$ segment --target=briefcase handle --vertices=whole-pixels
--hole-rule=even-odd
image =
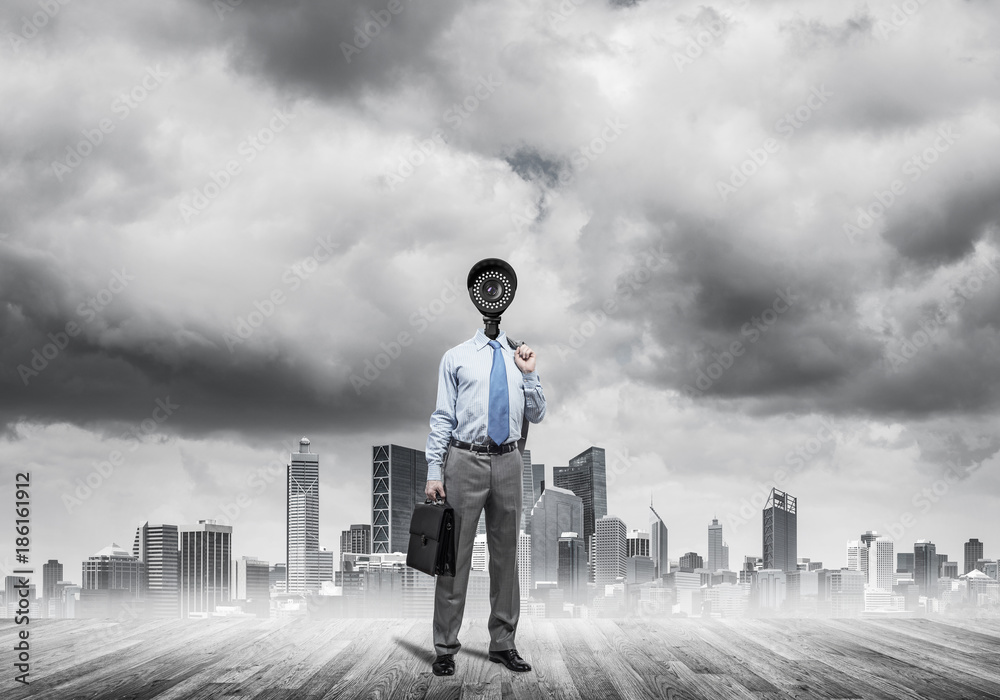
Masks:
[[[443,505],[447,504],[446,500],[442,499],[438,499],[432,500],[430,498],[426,498],[424,504]]]

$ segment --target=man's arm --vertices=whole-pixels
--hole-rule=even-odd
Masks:
[[[527,344],[522,344],[515,351],[515,362],[521,371],[524,382],[525,415],[530,423],[538,423],[544,418],[546,406],[545,398],[539,378],[535,370],[537,358],[535,353]]]
[[[457,381],[449,353],[444,353],[439,368],[439,377],[436,407],[430,418],[430,432],[428,436],[425,451],[428,466],[427,481],[442,481],[441,468],[453,431],[457,425],[456,407],[457,397]],[[430,483],[425,490],[430,497]],[[444,495],[443,484],[440,489],[440,496]]]

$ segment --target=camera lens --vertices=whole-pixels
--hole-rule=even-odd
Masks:
[[[502,282],[498,279],[492,278],[483,281],[480,291],[483,299],[488,302],[494,302],[502,296],[504,289]]]

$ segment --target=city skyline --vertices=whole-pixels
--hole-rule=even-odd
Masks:
[[[395,449],[402,456],[403,464],[408,464],[407,473],[416,468],[415,462],[419,461],[421,464],[426,465],[423,460],[421,451],[413,448],[408,448],[398,445],[392,444],[388,444],[381,447],[373,444],[372,448],[373,461],[372,466],[373,470],[378,468],[378,459],[387,460],[389,456],[388,451],[383,454],[379,452],[380,449],[387,450]],[[847,541],[847,551],[843,555],[843,561],[838,561],[836,558],[828,560],[814,556],[808,557],[814,561],[821,561],[826,569],[838,569],[843,567],[850,568],[862,565],[855,559],[852,566],[852,541]],[[719,521],[715,516],[707,526],[709,533],[709,545],[700,548],[696,547],[689,550],[682,550],[685,552],[690,552],[698,554],[703,560],[706,566],[708,565],[713,529],[716,525],[725,531],[724,524]],[[298,442],[295,452],[289,453],[288,458],[288,464],[296,464],[296,456],[301,462],[303,453],[309,455],[307,459],[316,460],[317,455],[311,453],[310,440],[304,437]],[[275,559],[269,559],[252,552],[244,552],[237,550],[234,546],[231,552],[231,558],[240,557],[250,557],[266,561],[272,566],[277,563],[287,565],[287,562],[280,561]],[[868,544],[874,543],[876,539],[887,539],[893,541],[876,531],[870,529],[860,534],[860,539],[854,542],[855,548],[859,543]],[[599,453],[603,453],[603,449],[597,446],[592,445],[574,458],[571,462],[575,461],[579,463],[585,459],[589,460],[593,459],[592,455]],[[683,556],[671,543],[670,548],[670,560],[678,564]],[[969,541],[975,542],[974,551],[978,551],[983,548],[983,542],[976,538],[970,536]],[[138,546],[139,538],[143,526],[148,526],[148,521],[139,524],[139,529],[136,534],[136,544],[133,545],[133,549]],[[790,495],[773,489],[782,498],[787,498],[794,503],[797,499]],[[950,561],[958,561],[955,555],[947,555],[942,553],[937,556],[941,558],[941,565],[946,555]],[[935,552],[944,552],[939,543],[934,541],[933,538],[926,538],[934,543]],[[623,521],[622,527],[627,528],[630,532],[635,529],[630,521]],[[408,494],[414,486],[409,479],[406,483],[406,488],[405,490]],[[763,552],[753,553],[748,552],[740,556],[754,556],[761,557]],[[230,528],[226,523],[221,522],[213,524],[224,529]],[[903,552],[907,551],[907,545],[904,541],[901,548],[895,550],[898,552]],[[764,515],[762,512],[761,517],[761,532],[764,532]],[[915,540],[913,547],[917,548],[923,540]],[[963,553],[967,548],[967,542],[962,542],[962,549]],[[334,560],[333,569],[337,571],[338,565],[336,559]],[[77,583],[71,576],[67,576],[66,580]],[[192,526],[188,525],[197,529],[201,529],[205,527],[204,525]],[[609,486],[606,490],[609,496],[613,489]],[[339,551],[329,552],[334,556],[339,556]],[[618,518],[614,513],[609,513],[608,517]],[[356,525],[351,525],[344,529],[348,531]],[[729,569],[734,571],[738,568],[731,565]],[[378,511],[368,511],[374,516]],[[622,529],[622,536],[624,537],[626,530]],[[799,551],[798,556],[803,556],[803,552]],[[557,487],[556,491],[566,491]],[[377,497],[377,493],[372,495],[373,499]],[[552,546],[554,547],[556,543],[553,539]],[[318,476],[323,472],[320,468]],[[728,541],[728,535],[723,537]],[[963,573],[960,567],[958,573]],[[668,522],[667,526],[669,531],[670,527]],[[582,528],[577,528],[581,530],[581,538],[582,536]],[[185,527],[182,523],[181,530]],[[339,536],[336,541],[341,541]],[[804,554],[809,554],[808,550]],[[867,559],[865,559],[865,564],[867,564]],[[890,552],[893,550],[890,546]],[[421,468],[426,469],[423,465]],[[343,531],[339,534],[343,535]]]

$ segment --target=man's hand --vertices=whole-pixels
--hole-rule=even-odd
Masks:
[[[445,495],[443,481],[439,480],[427,480],[425,488],[425,495],[432,500],[438,500],[437,494],[440,494],[440,499],[444,499]]]
[[[534,351],[525,344],[521,344],[515,351],[514,359],[519,369],[524,373],[534,372],[536,364],[536,356]]]

